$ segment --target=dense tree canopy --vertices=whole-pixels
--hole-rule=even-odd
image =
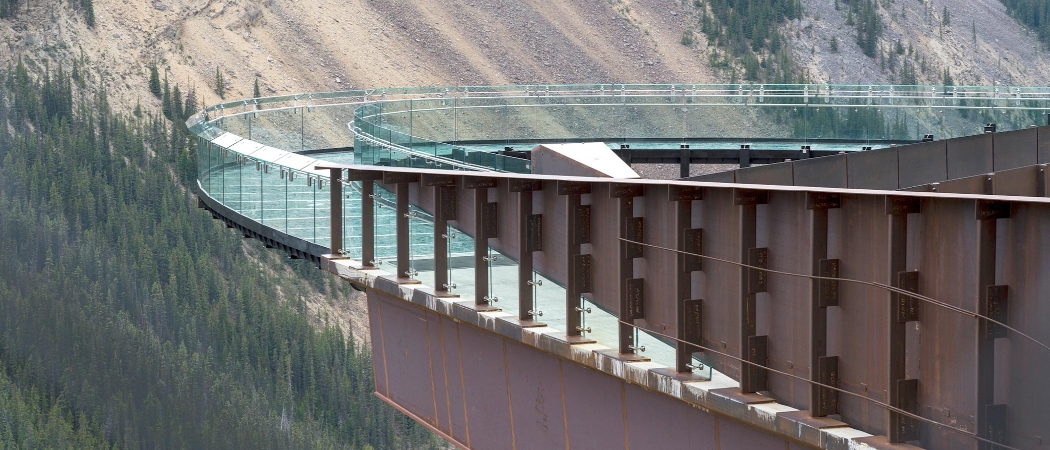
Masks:
[[[67,71],[20,59],[15,67],[0,70],[0,255],[0,381],[0,448],[415,448],[437,445],[432,435],[374,398],[370,352],[332,325],[319,329],[309,323],[301,293],[312,284],[323,287],[329,284],[320,272],[306,264],[296,266],[296,277],[260,273],[259,263],[246,258],[245,242],[197,209],[185,186],[195,177],[194,149],[183,125],[153,114],[139,119],[111,112],[105,89],[82,90],[82,70]],[[179,120],[190,101],[179,98],[169,104],[165,114]],[[265,251],[266,264],[287,264]]]

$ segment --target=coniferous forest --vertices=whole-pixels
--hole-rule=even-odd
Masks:
[[[374,398],[370,351],[336,327],[311,325],[296,289],[345,289],[306,263],[295,266],[295,276],[275,277],[262,266],[286,263],[274,253],[262,252],[264,262],[246,257],[245,247],[260,244],[244,241],[197,208],[189,188],[195,178],[194,148],[182,121],[194,96],[170,102],[165,114],[113,112],[105,90],[81,64],[50,68],[25,56],[13,67],[0,68],[0,448],[109,448],[132,449],[207,448],[423,448],[440,446],[429,432]]]
[[[1011,12],[1012,15],[1021,23],[1029,27],[1044,43],[1050,43],[1050,3],[1045,0],[1000,0]]]

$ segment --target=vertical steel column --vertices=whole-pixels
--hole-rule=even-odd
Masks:
[[[810,306],[811,315],[810,334],[810,379],[816,382],[833,386],[837,384],[837,357],[827,357],[827,307],[838,305],[837,281],[812,280]],[[818,276],[837,277],[838,260],[827,261],[828,245],[828,209],[840,207],[840,194],[818,193],[807,193],[807,208],[810,212],[810,243],[811,273]],[[810,384],[810,415],[817,417],[821,417],[837,413],[837,392],[832,390]]]
[[[366,267],[374,267],[376,262],[375,253],[375,237],[374,233],[375,223],[375,205],[374,180],[361,180],[362,200],[361,226],[362,252],[362,265]]]
[[[433,187],[433,211],[434,273],[434,289],[436,293],[449,294],[453,288],[449,280],[449,261],[448,250],[450,235],[448,231],[448,221],[456,219],[455,188],[457,177],[450,175],[441,175],[423,174],[421,178],[421,186]]]
[[[362,248],[361,263],[364,267],[372,267],[376,264],[375,257],[375,237],[374,233],[375,219],[375,201],[379,198],[375,194],[374,181],[382,179],[382,172],[349,169],[348,174],[348,181],[359,181],[361,185],[362,208],[361,215],[361,244]]]
[[[533,191],[518,191],[518,245],[519,249],[518,262],[518,278],[519,320],[524,321],[538,320],[539,314],[534,301],[534,291],[535,287],[533,279],[534,262],[532,253],[535,249],[535,244],[532,240],[535,232],[534,227],[540,226],[531,219],[533,206]]]
[[[619,280],[618,296],[619,294],[618,351],[622,354],[635,354],[634,327],[626,323],[634,322],[630,317],[630,303],[628,299],[628,280],[634,279],[633,259],[628,254],[627,248],[635,245],[620,241],[618,244],[619,250],[618,266]],[[628,235],[627,226],[627,220],[633,216],[633,197],[618,197],[617,206],[618,237],[634,240]]]
[[[579,219],[575,211],[577,207],[581,205],[581,194],[568,194],[566,205],[566,240],[568,248],[566,252],[566,259],[567,274],[565,311],[566,315],[566,333],[570,336],[580,336],[582,329],[582,307],[579,274],[577,274],[576,259],[581,253],[580,246],[575,237]]]
[[[382,172],[381,176],[384,184],[389,185],[395,185],[396,204],[395,208],[396,252],[396,278],[401,279],[413,278],[414,274],[411,270],[410,226],[409,217],[410,204],[409,193],[409,183],[421,181],[419,173],[403,172]]]
[[[680,178],[684,178],[689,177],[690,173],[690,162],[691,164],[690,146],[687,144],[681,144],[680,147],[679,161],[680,169]]]
[[[343,250],[343,224],[342,201],[342,169],[334,168],[330,168],[330,175],[331,186],[330,191],[330,253],[334,255],[341,254]]]
[[[590,276],[591,266],[590,255],[581,255],[580,244],[590,242],[590,222],[589,207],[583,207],[581,201],[582,194],[589,194],[591,190],[590,184],[572,181],[558,181],[558,194],[567,196],[565,215],[566,219],[566,300],[565,304],[566,322],[566,332],[568,336],[580,336],[583,330],[582,323],[582,309],[581,294],[590,291]]]
[[[488,239],[485,235],[484,225],[486,220],[485,213],[485,207],[488,202],[488,188],[479,188],[474,190],[474,237],[475,305],[489,305],[492,298],[489,291],[489,272]]]
[[[978,222],[978,254],[977,281],[978,301],[976,312],[1004,322],[1007,293],[1007,286],[995,286],[996,258],[996,241],[997,219],[1010,218],[1010,203],[977,200],[976,205],[976,218]],[[976,417],[977,435],[1000,443],[1007,443],[1005,429],[1007,418],[1006,405],[995,404],[994,394],[995,378],[995,337],[1007,337],[1003,328],[979,318],[977,325],[976,344],[977,359],[976,402]],[[986,443],[980,443],[979,449],[991,449],[996,447]]]
[[[412,278],[411,265],[411,250],[409,214],[409,183],[397,183],[396,188],[396,243],[397,259],[396,263],[397,267],[396,277],[399,279],[404,278]]]
[[[475,306],[478,307],[490,304],[490,300],[494,300],[494,296],[490,296],[489,287],[488,265],[489,261],[488,252],[488,239],[496,236],[496,203],[488,203],[488,189],[499,186],[497,178],[474,176],[463,176],[463,187],[474,191],[473,215],[474,219],[474,228],[473,232],[474,244]]]
[[[887,342],[887,369],[888,401],[891,406],[906,410],[912,409],[917,397],[917,380],[905,380],[906,356],[906,320],[904,313],[907,305],[911,303],[908,298],[892,292],[885,311],[888,323]],[[915,198],[887,196],[885,202],[886,213],[889,217],[888,262],[888,274],[891,284],[901,289],[904,278],[901,274],[906,271],[908,214],[920,212],[919,199]],[[895,412],[887,411],[888,435],[890,443],[899,443],[918,438],[918,425],[914,420]]]
[[[702,300],[691,298],[692,272],[702,270],[702,257],[680,254],[676,256],[675,271],[677,314],[677,332],[679,340],[675,342],[676,356],[675,372],[689,372],[693,371],[692,355],[698,348],[687,343],[700,345],[702,338]],[[703,189],[699,187],[679,186],[669,186],[669,201],[676,202],[675,219],[675,240],[678,250],[695,254],[702,254],[702,229],[692,229],[692,200],[702,200]]]
[[[755,269],[741,268],[740,277],[740,340],[741,356],[743,360],[760,365],[766,365],[765,349],[766,347],[765,336],[757,336],[756,295],[761,290],[759,286],[764,283],[766,274]],[[735,189],[735,203],[739,208],[740,260],[750,265],[761,266],[760,261],[755,257],[760,249],[756,248],[757,242],[757,204],[766,204],[769,192],[746,189]],[[742,393],[753,393],[765,389],[765,370],[750,364],[741,363],[740,388]]]

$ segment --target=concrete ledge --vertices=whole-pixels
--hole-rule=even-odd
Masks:
[[[833,428],[848,427],[848,424],[828,417],[811,417],[808,411],[790,411],[777,413],[775,425],[775,431],[789,435],[804,442],[817,446],[824,447],[826,443],[826,434],[820,431],[827,428]]]

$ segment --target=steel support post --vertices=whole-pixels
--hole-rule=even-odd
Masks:
[[[409,184],[406,182],[396,183],[396,263],[397,267],[396,278],[413,278],[413,274],[411,270],[411,252],[409,212],[410,208],[409,197]]]
[[[887,368],[888,400],[891,406],[908,411],[916,406],[917,394],[917,380],[909,380],[905,378],[906,366],[906,322],[905,313],[912,300],[895,293],[889,293],[890,300],[885,310],[888,324],[887,341]],[[888,255],[888,276],[893,287],[902,288],[902,273],[906,271],[908,241],[907,243],[908,214],[920,212],[919,199],[888,196],[885,201],[889,224]],[[895,412],[887,411],[887,422],[888,438],[891,443],[899,443],[918,439],[918,425],[914,420]]]
[[[577,207],[581,205],[581,194],[568,194],[565,213],[566,219],[566,241],[567,245],[566,258],[567,277],[565,305],[566,321],[566,333],[570,336],[580,336],[582,327],[581,294],[580,279],[582,274],[578,274],[580,267],[576,267],[577,263],[577,256],[581,255],[580,245],[576,240],[576,236],[579,218],[575,212]]]
[[[343,250],[343,223],[342,200],[342,169],[333,168],[329,170],[330,174],[330,254],[341,254]]]
[[[488,255],[488,238],[485,234],[485,207],[488,202],[488,188],[479,188],[474,190],[474,249],[475,287],[475,305],[489,305],[491,297],[489,290],[489,267],[490,259]]]
[[[741,363],[740,388],[742,393],[752,393],[766,389],[766,371],[754,365],[766,365],[766,337],[757,335],[756,297],[758,292],[764,291],[765,278],[767,274],[759,270],[741,267],[740,276],[740,313],[740,346],[742,359],[753,364]],[[763,267],[765,258],[764,249],[757,249],[757,204],[766,204],[769,192],[744,189],[735,189],[735,204],[739,206],[740,260],[752,266]]]
[[[533,203],[533,191],[520,191],[518,195],[518,245],[519,249],[518,262],[518,280],[519,320],[524,321],[539,320],[538,313],[534,299],[535,282],[533,278],[534,265],[532,252],[534,251],[531,238],[537,230],[533,229],[537,224],[531,222],[530,216],[532,215]]]
[[[634,340],[634,327],[629,324],[633,322],[630,311],[631,307],[628,297],[628,280],[634,279],[634,260],[629,254],[629,248],[637,245],[621,241],[618,243],[619,251],[618,266],[619,282],[618,293],[619,297],[618,324],[618,352],[622,354],[636,354],[636,344]],[[633,209],[634,205],[633,198],[624,196],[617,199],[617,207],[618,237],[634,240],[627,231],[629,218],[633,217]]]
[[[362,264],[366,267],[374,267],[376,262],[375,251],[375,203],[374,180],[361,180],[362,202],[361,225],[362,253]]]
[[[449,279],[449,258],[448,251],[450,235],[448,228],[449,208],[455,208],[455,186],[434,186],[434,224],[433,228],[434,256],[434,290],[440,292],[451,292],[452,288]]]
[[[1007,444],[1006,424],[1008,408],[1004,405],[996,404],[994,394],[996,365],[995,338],[1007,336],[1003,328],[980,318],[977,322],[976,345],[977,360],[976,369],[976,415],[977,435],[1001,443]],[[996,263],[996,243],[997,220],[1010,217],[1010,203],[977,200],[975,205],[978,228],[978,265],[977,281],[978,301],[976,312],[1005,322],[1005,306],[1007,295],[1007,287],[995,285]],[[981,450],[998,448],[987,443],[982,443],[978,446]]]
[[[835,386],[837,382],[837,357],[827,358],[827,307],[837,305],[837,282],[813,279],[811,285],[810,310],[811,314],[810,331],[810,379],[815,382]],[[838,194],[819,193],[807,193],[807,208],[810,212],[810,251],[811,273],[817,276],[838,277],[838,261],[827,261],[828,245],[828,209],[840,207],[840,199]],[[837,413],[837,391],[810,384],[810,415],[817,417],[821,417]]]

